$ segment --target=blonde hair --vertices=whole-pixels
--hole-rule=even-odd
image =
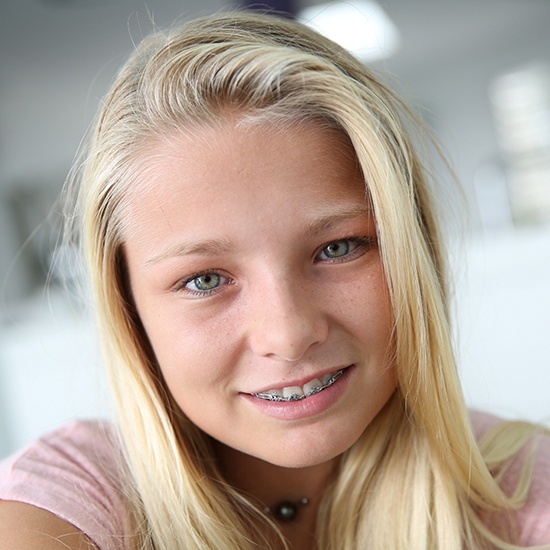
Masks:
[[[334,128],[349,138],[362,169],[377,221],[381,250],[393,308],[398,390],[354,446],[343,455],[334,485],[327,488],[317,523],[318,549],[424,549],[455,550],[478,547],[516,548],[486,530],[478,516],[479,510],[513,510],[520,506],[529,480],[524,481],[514,497],[505,496],[493,478],[474,438],[462,396],[451,345],[444,257],[428,179],[405,127],[415,127],[417,123],[391,91],[344,49],[297,23],[272,16],[238,12],[203,18],[145,39],[122,70],[104,101],[78,176],[83,237],[112,386],[118,405],[119,424],[125,451],[130,530],[129,547],[147,549],[266,548],[283,539],[275,523],[224,480],[216,465],[209,438],[184,417],[168,391],[132,303],[124,257],[124,215],[129,187],[136,184],[140,156],[149,141],[175,131],[184,131],[194,126],[213,125],[231,111],[246,123],[312,122]],[[507,438],[520,443],[496,454],[494,444],[485,449],[492,457],[491,468],[510,458],[527,438],[525,429],[510,428]]]

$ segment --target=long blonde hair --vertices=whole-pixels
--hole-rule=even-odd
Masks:
[[[334,485],[327,488],[317,523],[318,549],[350,550],[358,548],[404,550],[427,548],[445,550],[490,546],[513,548],[488,531],[477,517],[479,510],[512,510],[520,506],[526,482],[514,498],[505,496],[494,480],[474,438],[462,396],[451,345],[444,256],[428,179],[406,130],[417,123],[400,101],[363,65],[337,45],[297,23],[273,16],[238,12],[202,18],[144,40],[121,71],[104,101],[78,174],[82,241],[87,255],[108,368],[117,405],[126,463],[125,489],[128,494],[129,547],[145,549],[266,548],[282,537],[273,521],[226,482],[218,471],[209,438],[188,421],[171,398],[134,308],[124,261],[124,217],[128,190],[139,174],[139,158],[147,143],[174,130],[183,131],[197,125],[213,125],[230,110],[247,123],[306,121],[337,129],[350,139],[368,186],[368,195],[374,209],[395,322],[395,358],[399,389],[353,447],[342,458]],[[527,439],[523,429],[506,436],[520,443]],[[492,467],[512,455],[512,450],[496,456]]]

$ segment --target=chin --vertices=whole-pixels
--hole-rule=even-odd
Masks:
[[[315,459],[302,457],[293,459],[269,460],[265,460],[275,466],[283,468],[296,469],[302,469],[309,468],[325,464],[333,460],[337,459],[340,455],[334,456],[329,456],[322,458],[318,457]]]
[[[278,449],[277,452],[264,452],[254,455],[258,458],[273,465],[286,468],[305,468],[317,466],[335,460],[345,452],[355,443],[356,439],[347,444],[343,444],[335,446],[333,443],[328,446],[324,446],[320,447],[308,445],[292,445]]]

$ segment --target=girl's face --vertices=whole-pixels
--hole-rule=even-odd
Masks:
[[[206,129],[151,145],[141,183],[130,199],[129,223],[126,232],[126,251],[132,292],[139,313],[170,392],[187,417],[205,432],[227,446],[280,466],[299,467],[320,464],[344,452],[354,443],[392,395],[396,385],[394,368],[387,362],[391,354],[392,313],[377,241],[375,222],[367,204],[364,185],[351,149],[336,133],[311,125],[290,127],[256,126],[239,127],[228,123],[221,129]]]

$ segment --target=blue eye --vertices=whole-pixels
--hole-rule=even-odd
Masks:
[[[205,293],[217,289],[222,283],[224,278],[220,274],[213,272],[209,272],[201,274],[195,276],[184,284],[184,288],[192,292]]]
[[[343,239],[333,241],[323,246],[318,253],[316,257],[316,261],[321,261],[331,263],[336,263],[350,261],[363,255],[367,250],[373,246],[375,240],[371,237],[350,237]]]
[[[325,256],[325,258],[330,259],[339,258],[344,256],[349,253],[350,249],[350,244],[349,240],[340,240],[329,244],[322,249],[321,254]]]

